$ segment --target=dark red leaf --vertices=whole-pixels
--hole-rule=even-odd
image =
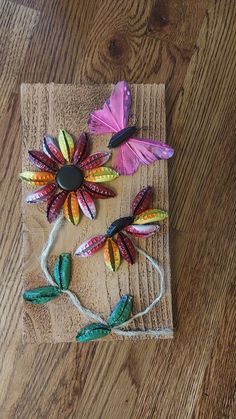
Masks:
[[[73,163],[76,164],[82,161],[86,156],[88,152],[89,145],[89,141],[86,133],[82,133],[78,139],[75,148],[73,160]]]
[[[57,217],[59,213],[59,212],[63,205],[66,199],[68,193],[66,191],[62,191],[54,196],[50,201],[47,208],[47,216],[48,220],[50,223],[54,221]]]
[[[148,208],[151,200],[152,198],[152,188],[151,186],[147,186],[147,187],[143,189],[137,194],[132,203],[132,211],[135,216],[139,214]]]
[[[105,162],[106,163],[111,156],[111,153],[109,152],[97,152],[90,155],[84,160],[80,163],[80,167],[85,170],[89,170],[94,168],[102,166]]]
[[[96,208],[93,199],[89,193],[84,190],[79,189],[76,192],[79,205],[85,216],[92,220],[95,219],[96,215]]]
[[[117,236],[117,242],[120,252],[121,256],[129,263],[134,264],[136,256],[136,251],[134,246],[131,240],[126,236],[122,233],[120,231]]]
[[[43,151],[35,150],[31,150],[27,153],[29,153],[29,158],[32,163],[36,166],[43,171],[48,171],[53,173],[57,171],[58,170],[58,166],[57,163],[47,156]]]
[[[84,189],[86,189],[89,193],[89,194],[98,199],[105,199],[110,198],[116,196],[116,195],[111,189],[106,187],[99,184],[94,183],[86,181],[84,181],[83,184]]]

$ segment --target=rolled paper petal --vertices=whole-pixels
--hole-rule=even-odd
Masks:
[[[108,323],[111,327],[118,326],[122,324],[128,320],[132,311],[133,305],[133,297],[129,295],[123,295],[119,301],[113,309],[109,317],[108,318]]]
[[[95,204],[92,198],[89,193],[84,190],[80,189],[76,191],[78,202],[81,209],[85,216],[92,220],[95,219],[96,215],[96,209]]]
[[[55,175],[51,173],[47,172],[35,172],[28,171],[20,173],[20,178],[33,186],[41,186],[46,185],[55,180]]]
[[[48,204],[47,211],[47,216],[48,220],[50,223],[54,221],[57,217],[59,212],[65,201],[67,196],[67,192],[66,191],[62,191],[54,196],[52,198]]]
[[[62,290],[68,289],[70,281],[71,275],[71,257],[70,253],[62,253],[58,257],[54,266],[54,277],[55,281],[60,289],[64,289]]]
[[[79,216],[79,206],[76,194],[75,192],[70,192],[67,196],[67,197],[64,203],[64,214],[65,218],[73,224],[76,225],[78,225],[80,217]]]
[[[111,156],[111,153],[109,152],[98,152],[90,155],[84,160],[81,162],[80,167],[81,168],[85,170],[89,170],[95,168],[96,168],[104,164],[108,161]]]
[[[89,144],[88,138],[86,133],[82,133],[77,141],[75,148],[73,160],[73,162],[75,165],[83,160],[86,156],[88,152]]]
[[[141,213],[147,209],[149,208],[150,202],[152,198],[153,193],[152,192],[152,188],[151,186],[147,186],[147,187],[143,189],[137,194],[132,203],[132,212],[134,216],[135,216]]]
[[[57,141],[52,137],[50,136],[45,136],[43,140],[43,150],[45,154],[46,154],[57,163],[62,164],[66,163],[65,162],[65,160],[58,147]]]
[[[105,199],[110,198],[116,196],[116,195],[111,189],[101,185],[98,185],[98,184],[85,181],[83,183],[83,188],[85,188],[89,193],[89,194],[95,198],[100,199]]]
[[[46,185],[32,193],[32,194],[27,195],[26,200],[27,203],[35,203],[43,201],[48,201],[52,196],[55,192],[57,188],[57,184],[55,183],[48,183],[50,184]]]
[[[58,167],[57,163],[50,158],[42,151],[35,150],[31,150],[27,153],[29,153],[29,158],[32,163],[40,169],[44,171],[52,172],[57,172],[58,168]]]
[[[98,183],[106,182],[111,181],[117,178],[119,175],[117,172],[112,169],[108,167],[100,167],[89,170],[85,174],[85,180],[88,181]]]
[[[28,302],[30,302],[34,304],[43,304],[48,302],[58,296],[61,292],[58,287],[52,286],[46,286],[48,287],[43,287],[25,291],[23,295],[24,300]]]
[[[97,339],[101,338],[111,333],[111,328],[107,325],[100,323],[94,323],[85,327],[80,330],[76,337],[76,341],[81,342],[86,342]]]
[[[87,240],[79,246],[75,253],[76,255],[77,256],[82,257],[86,257],[91,256],[95,253],[102,248],[106,241],[107,237],[104,235],[97,235],[99,236],[95,236]]]
[[[125,227],[125,231],[135,237],[140,238],[146,238],[150,237],[156,233],[157,233],[160,231],[160,227],[158,224],[154,225],[150,224],[145,224],[147,225],[132,225]]]
[[[71,162],[73,158],[74,154],[74,143],[73,139],[70,134],[68,134],[65,130],[61,129],[59,132],[58,139],[60,149],[62,154],[67,162]]]
[[[149,209],[136,216],[134,220],[134,224],[138,224],[142,225],[143,224],[147,224],[159,221],[161,221],[167,218],[168,217],[168,213],[165,211],[158,209]]]
[[[120,265],[120,254],[119,249],[116,242],[111,238],[108,238],[105,244],[104,249],[104,260],[107,267],[109,269],[115,273]]]
[[[136,253],[135,247],[130,239],[122,233],[120,231],[117,236],[117,243],[121,255],[128,263],[133,264],[135,263]]]

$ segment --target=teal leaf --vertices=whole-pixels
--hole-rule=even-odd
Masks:
[[[129,295],[123,295],[119,301],[113,309],[108,319],[108,323],[111,327],[118,326],[125,322],[129,319],[133,306],[133,297]]]
[[[48,287],[43,287],[25,291],[23,295],[24,300],[28,302],[30,302],[34,304],[44,304],[58,296],[61,292],[57,287],[51,286],[46,286]]]
[[[59,288],[64,290],[68,289],[70,281],[71,273],[71,257],[70,253],[62,253],[58,257],[54,266],[54,278]]]
[[[85,327],[80,330],[76,337],[76,341],[81,342],[86,342],[97,339],[101,338],[107,335],[111,332],[111,328],[107,325],[100,323],[93,323]]]

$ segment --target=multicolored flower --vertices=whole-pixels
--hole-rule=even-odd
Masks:
[[[104,199],[114,197],[115,193],[110,189],[97,183],[101,183],[111,181],[118,177],[118,173],[108,167],[103,166],[111,156],[111,152],[98,152],[88,155],[89,141],[86,133],[82,133],[75,145],[72,137],[64,130],[60,130],[57,142],[52,136],[45,136],[43,140],[43,151],[33,150],[29,150],[29,158],[32,163],[41,170],[37,172],[31,171],[27,171],[20,174],[21,179],[34,186],[43,186],[25,198],[27,203],[37,203],[43,201],[47,201],[47,218],[50,223],[56,219],[62,207],[64,211],[64,215],[66,219],[76,226],[79,223],[80,213],[79,207],[90,220],[96,218],[96,208],[93,198]],[[60,192],[56,193],[59,188]]]
[[[135,247],[132,241],[125,233],[132,236],[140,238],[147,238],[160,231],[160,226],[157,224],[152,224],[165,219],[169,216],[167,212],[159,209],[148,209],[152,196],[152,188],[149,186],[140,191],[133,200],[132,205],[132,216],[120,218],[114,221],[107,230],[106,234],[92,237],[80,245],[75,254],[80,257],[87,257],[92,255],[104,246],[104,260],[107,268],[113,271],[117,271],[121,261],[121,256],[129,263],[134,264],[136,255]],[[115,235],[117,239],[113,239]]]

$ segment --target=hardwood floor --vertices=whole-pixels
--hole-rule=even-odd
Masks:
[[[2,150],[0,157],[1,200],[0,204],[1,220],[1,289],[0,293],[1,353],[0,417],[4,419],[32,418],[151,419],[232,419],[236,418],[235,329],[236,311],[235,294],[236,200],[235,196],[236,126],[235,106],[236,74],[236,2],[231,0],[175,0],[140,1],[102,0],[0,0],[0,134]],[[20,206],[21,202],[21,186],[17,176],[20,170],[21,134],[19,85],[23,82],[90,83],[114,82],[123,78],[132,83],[165,83],[167,96],[167,127],[168,141],[175,149],[175,158],[169,163],[171,231],[171,254],[173,307],[176,331],[174,341],[146,342],[98,342],[87,344],[21,345],[21,289],[22,251]]]

